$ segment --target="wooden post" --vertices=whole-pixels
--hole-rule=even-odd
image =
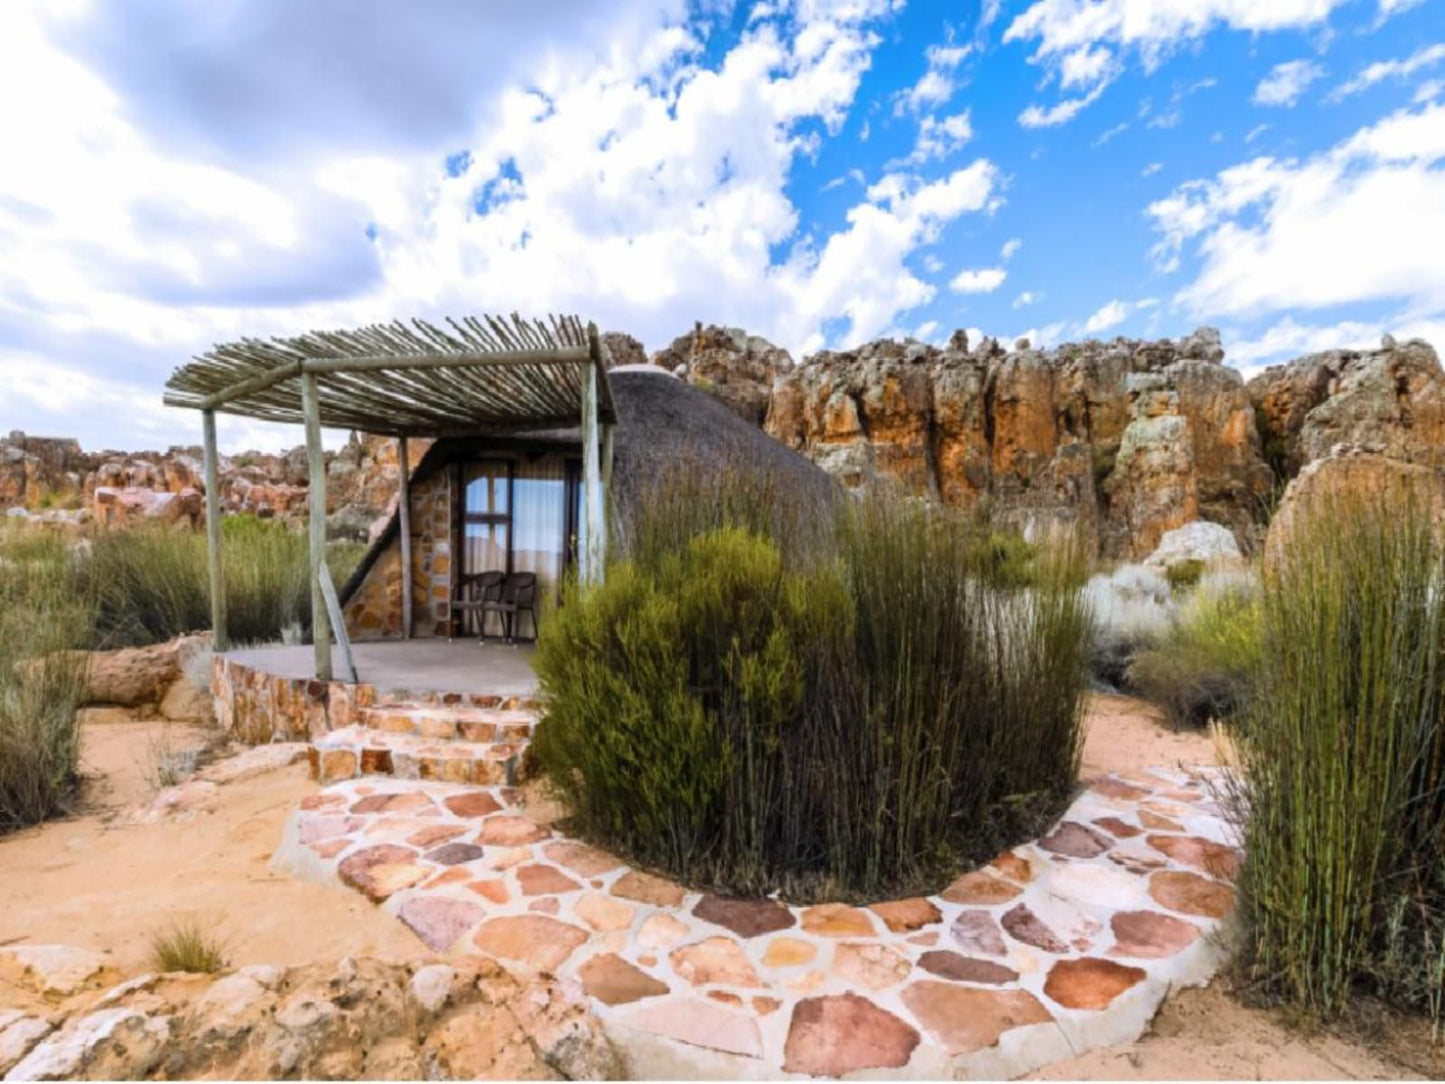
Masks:
[[[582,432],[584,507],[586,534],[581,570],[583,582],[596,583],[602,579],[605,548],[605,523],[603,507],[598,424],[598,383],[601,372],[601,345],[596,323],[588,323],[590,361],[582,370]]]
[[[331,681],[332,673],[330,623],[320,577],[325,574],[326,526],[326,483],[324,453],[322,445],[317,377],[314,373],[303,373],[301,377],[302,400],[305,425],[309,480],[309,508],[308,512],[309,560],[316,676],[318,680]]]
[[[404,435],[399,438],[398,454],[399,464],[399,517],[400,551],[402,570],[402,633],[404,638],[410,640],[413,636],[413,581],[408,442],[408,438]]]
[[[602,425],[601,464],[601,496],[602,510],[601,519],[603,526],[600,564],[605,572],[609,526],[607,511],[610,501],[613,468],[615,423]]]
[[[219,469],[215,416],[213,411],[207,409],[203,414],[204,479],[209,582],[214,652],[224,652],[229,648],[224,577],[222,561],[222,535]]]

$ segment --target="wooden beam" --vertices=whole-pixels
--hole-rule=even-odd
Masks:
[[[203,410],[213,410],[229,401],[270,387],[285,380],[300,374],[300,361],[282,365],[255,375],[202,399],[197,405]]]
[[[601,518],[603,525],[601,563],[605,571],[609,527],[608,510],[610,504],[614,454],[614,442],[615,424],[610,423],[602,425],[601,451],[601,493],[602,509]]]
[[[319,398],[315,373],[302,374],[301,385],[306,437],[309,483],[308,531],[309,535],[309,563],[316,676],[318,680],[330,681],[332,677],[330,622],[320,577],[326,574],[326,476],[321,434]]]
[[[335,587],[327,562],[323,559],[319,581],[332,627],[336,630],[337,638],[345,670],[351,684],[359,684],[359,676],[354,660],[350,640],[345,628],[344,619]]]
[[[319,373],[336,372],[359,372],[388,369],[460,368],[546,364],[582,364],[589,361],[588,350],[578,347],[559,347],[551,349],[497,352],[374,355],[366,356],[306,359],[302,364],[302,371]]]
[[[603,504],[598,425],[598,382],[600,377],[602,356],[598,330],[595,323],[588,323],[588,333],[591,361],[584,371],[581,397],[584,504],[586,535],[581,564],[582,580],[588,583],[601,582],[605,555],[605,522]]]
[[[219,468],[215,414],[210,410],[203,412],[203,447],[208,567],[213,637],[212,646],[215,652],[224,652],[229,649],[224,574],[222,560],[222,535]]]
[[[398,443],[399,477],[399,517],[400,551],[402,570],[402,636],[409,641],[413,636],[413,580],[412,559],[408,438],[402,435]]]

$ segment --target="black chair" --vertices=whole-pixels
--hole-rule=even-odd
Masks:
[[[506,639],[508,643],[516,643],[516,623],[519,615],[525,613],[530,616],[532,628],[531,642],[536,640],[538,627],[536,614],[537,576],[531,572],[518,572],[506,576],[500,591],[500,596],[493,601],[484,602],[481,608],[484,634],[486,614],[496,612],[502,617]]]
[[[489,604],[498,602],[502,600],[505,574],[499,570],[462,575],[454,588],[451,604],[452,617],[450,622],[452,635],[465,630],[466,614],[477,613],[479,635],[485,640],[485,625]],[[504,615],[504,632],[506,620]]]

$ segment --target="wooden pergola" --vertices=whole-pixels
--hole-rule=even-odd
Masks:
[[[308,525],[313,624],[317,678],[332,678],[331,642],[333,631],[343,648],[352,681],[356,680],[339,605],[326,563],[326,471],[321,439],[322,428],[344,428],[399,438],[403,636],[412,636],[412,594],[408,438],[511,434],[581,425],[586,543],[578,561],[584,581],[602,578],[606,546],[605,484],[610,474],[616,410],[606,376],[606,354],[595,324],[584,325],[572,315],[531,322],[516,315],[448,320],[446,330],[420,320],[267,340],[245,339],[216,347],[176,370],[167,383],[166,404],[202,412],[210,588],[215,649],[228,649],[215,414],[219,412],[305,425],[309,475]]]

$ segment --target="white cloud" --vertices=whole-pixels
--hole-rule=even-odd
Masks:
[[[1012,304],[1013,309],[1018,310],[1042,300],[1043,294],[1030,291],[1022,291],[1015,299]]]
[[[1108,143],[1114,138],[1129,128],[1129,122],[1121,122],[1102,133],[1090,146],[1095,149]]]
[[[1083,97],[1065,99],[1048,108],[1044,108],[1037,104],[1030,104],[1019,116],[1018,121],[1023,127],[1030,128],[1051,127],[1067,123],[1073,119],[1078,113],[1098,99],[1104,88],[1102,84]]]
[[[1252,143],[1260,136],[1264,134],[1272,126],[1267,123],[1262,123],[1257,125],[1246,134],[1245,141],[1247,144]]]
[[[1148,0],[1036,0],[1010,22],[1003,40],[1036,42],[1031,60],[1058,74],[1062,88],[1093,85],[1091,95],[1066,99],[1050,110],[1036,104],[1025,111],[1027,128],[1064,123],[1086,106],[1122,71],[1124,52],[1136,52],[1149,72],[1183,44],[1201,39],[1218,25],[1252,33],[1323,26],[1331,11],[1349,0]]]
[[[872,337],[937,293],[908,266],[956,218],[998,206],[998,171],[984,158],[934,179],[892,175],[859,197],[836,230],[805,233],[786,191],[796,161],[844,123],[878,39],[867,18],[896,6],[891,0],[848,7],[796,4],[783,19],[757,9],[750,28],[720,58],[704,59],[696,36],[650,0],[604,5],[605,37],[585,18],[586,40],[569,45],[544,18],[546,49],[519,36],[507,48],[530,56],[526,82],[464,88],[459,121],[424,149],[378,137],[374,148],[265,130],[231,149],[171,145],[168,127],[65,47],[49,15],[16,3],[0,6],[0,91],[11,102],[44,98],[45,110],[0,110],[0,139],[27,150],[0,169],[0,226],[8,256],[0,265],[0,372],[21,373],[35,355],[74,375],[44,392],[70,404],[72,427],[91,443],[147,434],[142,417],[163,428],[170,414],[131,409],[126,394],[156,405],[167,370],[215,341],[420,316],[488,310],[571,311],[658,343],[697,316],[745,325],[798,352],[841,343]],[[0,403],[0,424],[22,425],[43,407],[14,395]],[[172,14],[171,39],[199,36],[200,10],[181,4]],[[347,29],[304,22],[303,53]],[[309,115],[304,104],[267,115],[277,130]],[[371,101],[336,89],[362,128]],[[447,176],[435,144],[468,152]],[[482,21],[493,34],[512,11],[499,6]],[[165,103],[192,110],[206,103],[168,93]],[[943,117],[940,131],[957,141],[963,128]],[[190,438],[188,415],[175,421],[175,437]],[[149,48],[149,36],[134,34],[120,44]],[[227,62],[254,61],[238,43]],[[457,113],[446,96],[426,100]]]
[[[973,136],[970,111],[966,109],[961,114],[940,118],[930,115],[921,118],[915,145],[906,162],[917,165],[936,159],[944,159],[963,147]]]
[[[1002,268],[986,268],[984,269],[967,269],[959,272],[950,282],[950,289],[956,292],[968,294],[979,293],[991,293],[1000,287],[1007,277],[1007,272]]]
[[[953,96],[957,88],[954,72],[960,64],[973,50],[971,45],[936,44],[928,47],[925,52],[927,67],[925,73],[913,86],[902,91],[897,95],[894,112],[900,114],[906,110],[917,113],[946,104]]]
[[[1445,42],[1423,47],[1404,59],[1375,62],[1366,67],[1352,79],[1336,88],[1329,96],[1330,101],[1337,102],[1347,97],[1361,92],[1387,79],[1404,80],[1421,70],[1445,60]]]
[[[1147,164],[1141,171],[1141,176],[1146,178],[1153,175],[1163,168],[1163,164],[1158,162]]]
[[[1128,315],[1129,309],[1125,302],[1116,299],[1110,301],[1090,316],[1083,325],[1082,333],[1086,335],[1094,335],[1117,326],[1125,321]]]
[[[1011,238],[1005,242],[1000,251],[1000,258],[1006,262],[1012,258],[1019,250],[1023,244],[1022,240],[1018,238]]]
[[[1321,66],[1310,60],[1296,60],[1276,64],[1255,89],[1252,100],[1255,104],[1288,108],[1294,106],[1311,84],[1324,76],[1325,72]]]
[[[1177,266],[1184,247],[1192,243],[1200,259],[1199,272],[1176,298],[1200,318],[1239,317],[1370,302],[1394,302],[1410,318],[1432,317],[1445,310],[1445,263],[1429,239],[1445,235],[1445,104],[1398,111],[1334,146],[1302,160],[1261,157],[1224,170],[1212,179],[1190,181],[1147,208],[1161,237],[1155,254],[1163,267]]]

